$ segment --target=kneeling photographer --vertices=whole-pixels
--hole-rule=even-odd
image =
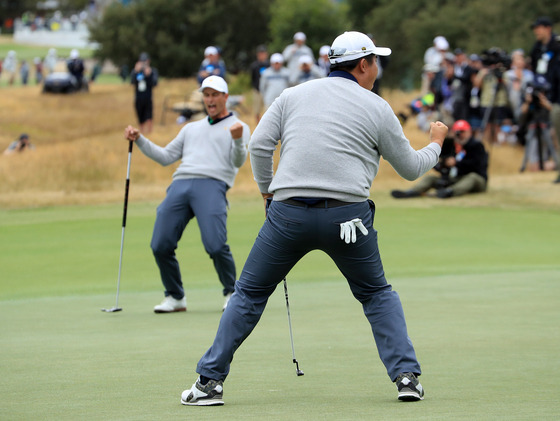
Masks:
[[[474,137],[470,124],[464,120],[457,120],[452,127],[454,144],[444,144],[439,162],[434,168],[441,175],[427,175],[422,178],[411,189],[404,191],[394,189],[391,193],[393,197],[398,199],[420,197],[431,189],[436,189],[437,198],[447,198],[486,191],[488,176],[487,172],[488,164],[488,155],[482,143]]]

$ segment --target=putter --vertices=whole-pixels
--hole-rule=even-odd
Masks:
[[[118,306],[120,285],[122,265],[124,238],[127,215],[127,208],[129,188],[130,178],[131,157],[133,146],[133,142],[129,140],[127,173],[125,187],[124,205],[122,227],[121,240],[120,253],[118,275],[116,297],[116,301],[115,306],[109,309],[102,309],[103,312],[109,312],[109,313],[122,311],[122,308]]]
[[[304,371],[300,370],[298,362],[295,356],[294,344],[293,337],[291,321],[289,302],[288,296],[287,281],[285,277],[283,280],[284,288],[286,303],[290,335],[292,352],[293,362],[296,366],[296,372],[297,376],[304,376]]]

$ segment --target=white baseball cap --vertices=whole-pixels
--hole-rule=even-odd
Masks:
[[[198,92],[202,92],[206,88],[210,88],[223,93],[228,94],[228,86],[226,82],[223,78],[218,76],[213,75],[204,79]]]
[[[329,54],[331,47],[327,45],[324,45],[320,48],[319,53],[320,56],[327,55]]]
[[[435,46],[440,50],[446,50],[449,48],[449,44],[445,37],[441,36],[436,36],[433,41]]]
[[[218,54],[218,50],[216,47],[212,46],[209,46],[205,49],[204,54],[205,56],[212,55],[216,55]]]
[[[381,56],[389,56],[391,53],[391,49],[383,47],[376,47],[372,40],[366,35],[362,33],[354,31],[348,31],[338,36],[333,42],[328,56],[331,64],[335,64],[355,60],[371,54],[375,54]]]
[[[306,55],[301,55],[298,60],[299,64],[311,64],[313,63],[313,59],[310,56]]]
[[[282,54],[280,53],[275,53],[271,55],[270,59],[270,63],[284,63],[284,58]]]
[[[306,36],[305,33],[301,32],[296,32],[293,37],[294,40],[300,40],[304,41],[306,40]]]

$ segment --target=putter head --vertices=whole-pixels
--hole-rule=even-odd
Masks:
[[[304,372],[302,370],[298,369],[297,370],[297,376],[303,376],[304,374]]]
[[[122,308],[116,307],[112,307],[114,308],[107,309],[103,309],[100,311],[107,312],[117,312],[122,311]]]

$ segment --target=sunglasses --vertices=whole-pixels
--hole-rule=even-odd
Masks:
[[[331,48],[328,55],[329,58],[336,58],[351,55],[363,53],[364,54],[370,54],[374,52],[372,49],[353,50],[349,50],[345,48]]]

